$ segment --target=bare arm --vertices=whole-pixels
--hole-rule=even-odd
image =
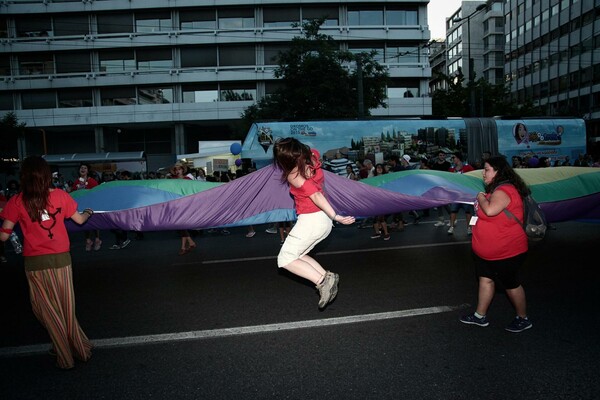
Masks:
[[[11,231],[14,229],[14,225],[15,225],[12,221],[8,220],[5,219],[2,224],[2,231],[0,231],[0,241],[4,242],[8,240],[10,235],[11,234],[5,231]]]
[[[479,208],[488,216],[495,216],[501,213],[510,203],[510,198],[503,190],[497,190],[492,193],[488,200],[482,192],[479,193],[476,198],[479,204]]]
[[[338,215],[328,201],[324,195],[320,192],[315,192],[309,197],[322,211],[326,213],[328,217],[334,221],[347,225],[351,224],[355,222],[355,218],[352,216],[346,216]]]
[[[82,213],[76,212],[69,218],[73,220],[73,221],[80,225],[86,222],[93,214],[93,210],[89,209],[85,209]]]

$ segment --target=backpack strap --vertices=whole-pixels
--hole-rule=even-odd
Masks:
[[[504,208],[503,211],[508,217],[513,219],[518,222],[521,226],[523,226],[523,222],[518,219],[515,215],[506,208]]]

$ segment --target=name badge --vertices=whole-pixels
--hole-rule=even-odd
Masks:
[[[472,225],[470,226],[476,225],[478,218],[477,216],[472,216],[470,220],[469,225]]]

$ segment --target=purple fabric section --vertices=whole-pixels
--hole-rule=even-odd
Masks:
[[[282,183],[280,179],[281,174],[274,166],[269,166],[226,184],[189,196],[150,206],[113,212],[97,213],[86,223],[85,228],[70,224],[70,230],[108,229],[115,228],[142,231],[155,231],[185,229],[200,229],[214,227],[243,225],[243,220],[251,220],[255,223],[272,222],[269,216],[276,209],[281,216],[281,210],[288,209],[293,214],[294,205],[287,183]],[[325,176],[325,188],[332,206],[340,214],[352,215],[360,217],[428,208],[454,201],[473,201],[472,195],[456,191],[440,190],[432,190],[423,197],[406,195],[349,180],[324,170]]]
[[[595,193],[595,194],[583,197],[556,202],[540,203],[540,206],[544,212],[546,218],[549,223],[553,223],[574,220],[593,220],[600,221],[600,193]]]

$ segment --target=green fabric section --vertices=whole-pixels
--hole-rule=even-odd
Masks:
[[[116,181],[104,183],[90,190],[80,190],[71,192],[71,196],[76,199],[82,196],[89,195],[108,188],[120,186],[143,186],[154,189],[180,194],[184,196],[190,195],[210,189],[214,187],[222,185],[224,183],[194,181],[185,179],[159,179],[155,180],[140,180]]]
[[[394,172],[361,180],[359,181],[369,185],[378,187],[390,182],[406,176],[423,174],[426,175],[434,175],[442,178],[447,181],[460,185],[471,188],[477,191],[483,190],[481,171],[472,171],[478,173],[476,174],[471,173],[463,174],[453,173],[441,171],[429,170],[407,170],[409,171]]]

